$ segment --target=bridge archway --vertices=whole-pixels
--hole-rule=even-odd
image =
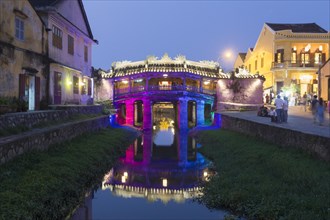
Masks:
[[[134,120],[133,125],[137,127],[141,127],[143,124],[143,104],[142,100],[136,100],[134,103]]]
[[[188,113],[187,111],[188,115],[188,128],[191,128],[196,126],[197,124],[197,106],[196,101],[188,101]],[[200,116],[198,117],[202,117],[204,116]]]

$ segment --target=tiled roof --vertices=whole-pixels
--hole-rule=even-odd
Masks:
[[[54,6],[59,2],[63,0],[29,0],[30,4],[36,9],[45,7],[50,6]],[[77,0],[79,4],[84,20],[88,31],[88,35],[90,38],[90,39],[94,40],[94,39],[89,23],[85,10],[83,5],[82,0]]]
[[[247,53],[240,53],[238,54],[243,61],[244,61]]]
[[[52,6],[56,4],[56,2],[60,1],[58,0],[29,0],[31,4],[35,7],[39,7]]]
[[[286,30],[290,30],[295,33],[327,33],[327,31],[315,23],[310,23],[292,24],[280,24],[270,23],[266,23],[272,30],[277,31]]]

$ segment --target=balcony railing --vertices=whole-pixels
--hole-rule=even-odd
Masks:
[[[115,89],[115,96],[117,97],[123,95],[137,93],[145,91],[187,91],[197,93],[201,93],[211,95],[216,94],[216,92],[217,91],[208,89],[200,88],[195,86],[187,85],[186,86],[180,85],[169,86],[159,85],[149,85],[147,90],[145,86],[141,86],[131,87],[131,90],[129,87],[125,88]]]
[[[290,68],[317,68],[323,64],[321,62],[317,62],[309,60],[310,61],[304,60],[306,61],[299,60],[293,61],[295,60],[287,60],[280,63],[276,62],[272,62],[272,67],[273,69]]]

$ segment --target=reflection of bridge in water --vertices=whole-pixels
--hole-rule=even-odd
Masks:
[[[169,143],[165,140],[157,140],[157,135],[163,131],[159,129],[145,134],[136,139],[134,143],[126,150],[125,156],[121,158],[117,165],[113,167],[109,173],[104,177],[103,186],[103,190],[108,188],[116,195],[126,197],[144,197],[151,201],[159,199],[164,202],[171,200],[179,202],[194,197],[200,193],[200,183],[206,180],[214,173],[210,167],[211,162],[204,158],[201,154],[197,152],[196,142],[193,138],[188,136],[187,132],[175,132],[174,128],[167,128],[173,137],[173,143]]]

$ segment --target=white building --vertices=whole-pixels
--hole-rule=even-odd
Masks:
[[[72,0],[68,1],[64,0],[29,0],[48,28],[48,50],[50,61],[49,67],[48,94],[50,104],[87,104],[93,99],[93,81],[91,77],[91,53],[93,43],[97,43],[93,36],[83,5],[82,0]]]

